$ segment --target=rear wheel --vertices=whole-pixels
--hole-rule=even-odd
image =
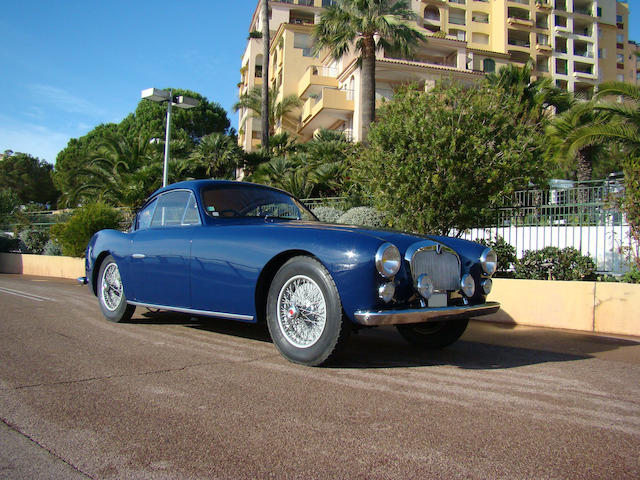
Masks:
[[[103,315],[111,322],[120,322],[129,320],[132,316],[135,310],[135,306],[127,304],[122,281],[117,264],[111,255],[107,255],[101,264],[98,276],[97,294]]]
[[[469,319],[458,319],[454,320],[437,322],[429,322],[417,324],[402,324],[396,325],[398,332],[409,342],[422,347],[431,348],[443,348],[450,345],[459,339],[467,328]]]
[[[343,316],[342,307],[337,289],[328,271],[317,261],[309,257],[299,256],[291,259],[282,266],[275,276],[270,287],[267,300],[267,322],[270,334],[276,347],[284,357],[295,363],[311,366],[320,365],[332,359],[346,341],[350,332],[350,324]]]

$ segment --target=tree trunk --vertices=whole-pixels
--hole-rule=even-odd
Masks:
[[[368,144],[368,132],[371,124],[375,119],[375,88],[376,84],[375,77],[375,41],[373,35],[363,37],[362,66],[361,70],[362,76],[362,103],[361,107],[362,135],[362,142]]]
[[[269,145],[269,66],[270,60],[269,56],[270,38],[269,24],[268,5],[268,0],[262,0],[261,18],[262,26],[263,54],[262,96],[261,115],[262,143],[262,148],[266,150]]]

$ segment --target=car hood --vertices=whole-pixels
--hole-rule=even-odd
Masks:
[[[394,230],[369,228],[360,226],[327,223],[310,221],[288,221],[284,222],[276,221],[273,225],[284,229],[313,229],[328,233],[333,231],[342,236],[345,234],[377,239],[383,242],[389,242],[397,246],[403,257],[408,247],[418,242],[428,245],[435,245],[439,244],[451,248],[461,256],[476,262],[486,247],[476,243],[461,239],[451,237],[432,235],[411,234],[404,232]]]

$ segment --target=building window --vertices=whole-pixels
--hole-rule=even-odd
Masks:
[[[466,32],[463,30],[453,29],[449,29],[449,34],[454,36],[460,41],[466,41]]]
[[[488,59],[488,58],[483,60],[483,71],[486,73],[494,73],[496,69],[496,65],[494,60],[492,59]]]
[[[624,74],[618,74],[616,77],[618,82],[624,82]]]
[[[480,23],[489,23],[489,16],[487,13],[479,12],[473,12],[472,15],[472,21]]]
[[[424,19],[427,20],[440,21],[440,14],[439,10],[436,6],[432,5],[430,5],[425,8],[424,13]]]
[[[472,32],[472,42],[475,43],[479,44],[488,45],[489,43],[489,35],[481,33],[476,32]]]
[[[463,5],[467,2],[464,0],[449,0],[451,4],[452,3],[461,4]]]
[[[312,41],[310,35],[301,33],[294,33],[294,48],[302,50],[302,55],[306,57],[314,57],[312,46],[313,46]]]
[[[465,12],[464,10],[456,9],[451,8],[449,12],[449,22],[450,24],[461,25],[466,25]]]
[[[555,25],[558,26],[563,27],[567,27],[567,17],[562,16],[558,15],[555,15]]]
[[[616,15],[616,23],[622,23],[623,21],[623,16],[621,15]]]
[[[624,54],[622,54],[618,53],[617,56],[617,62],[620,63],[624,63]]]

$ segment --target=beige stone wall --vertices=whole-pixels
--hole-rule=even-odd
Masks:
[[[489,321],[613,334],[640,336],[640,285],[617,283],[589,282],[572,282],[504,279],[494,279],[494,288],[488,299],[501,302],[501,310],[496,314],[480,318]]]
[[[41,276],[63,278],[74,279],[85,275],[84,259],[68,257],[24,254],[0,253],[0,273],[20,274]]]

